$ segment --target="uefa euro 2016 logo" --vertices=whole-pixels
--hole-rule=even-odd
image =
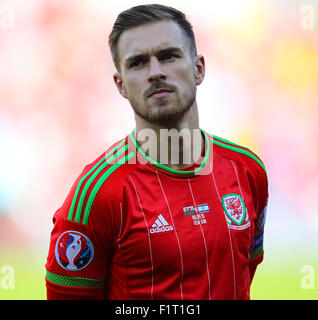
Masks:
[[[91,261],[94,255],[94,249],[92,244],[90,240],[83,234],[79,232],[75,231],[66,231],[60,235],[57,241],[55,249],[55,253],[56,259],[60,266],[65,269],[71,271],[78,271],[86,267]]]

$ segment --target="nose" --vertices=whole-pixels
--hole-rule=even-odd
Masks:
[[[165,72],[162,69],[162,65],[161,67],[160,63],[156,57],[153,57],[150,59],[149,68],[148,80],[149,82],[161,80],[165,80],[167,76]]]

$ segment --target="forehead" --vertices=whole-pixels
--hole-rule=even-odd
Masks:
[[[158,22],[151,23],[132,28],[124,31],[119,40],[118,47],[121,62],[131,55],[152,53],[165,47],[179,47],[185,51],[188,46],[188,42],[184,33],[178,24],[172,21],[160,21]]]

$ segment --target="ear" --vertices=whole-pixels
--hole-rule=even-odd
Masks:
[[[194,68],[195,68],[194,73],[196,85],[200,85],[202,82],[205,76],[205,60],[203,56],[202,55],[198,55],[195,57]]]
[[[120,73],[116,72],[113,76],[113,79],[117,88],[119,92],[124,98],[128,99],[128,97],[126,89],[124,85],[122,77]]]

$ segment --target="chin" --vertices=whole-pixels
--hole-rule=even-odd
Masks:
[[[169,123],[178,121],[183,118],[185,114],[189,109],[190,108],[181,108],[181,110],[179,106],[172,106],[166,105],[168,106],[162,106],[150,111],[147,116],[147,120],[151,122],[163,124],[161,123]]]
[[[161,98],[156,101],[152,103],[143,105],[139,104],[135,104],[131,103],[134,111],[137,115],[149,122],[154,123],[160,124],[173,123],[181,120],[191,107],[195,101],[195,96],[191,97],[191,98],[187,97],[186,101],[182,104],[179,100],[177,101],[169,101],[169,98]]]

